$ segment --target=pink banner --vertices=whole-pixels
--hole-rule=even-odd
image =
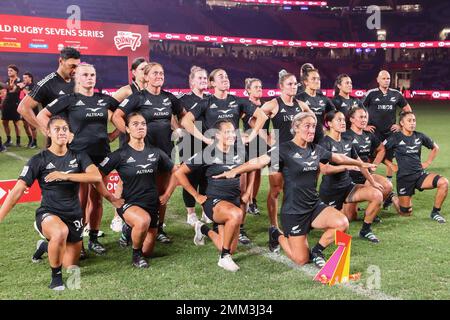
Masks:
[[[246,4],[265,5],[277,5],[284,6],[282,5],[295,6],[327,6],[327,2],[321,1],[298,1],[276,0],[230,0],[230,1],[238,3]]]

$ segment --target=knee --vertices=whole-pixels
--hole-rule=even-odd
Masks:
[[[441,189],[448,190],[448,187],[449,183],[447,178],[441,177],[443,178],[440,178],[438,182],[437,187]]]
[[[380,191],[376,189],[373,193],[372,197],[372,201],[377,202],[375,203],[380,203],[380,205],[383,201],[383,193]]]
[[[340,231],[345,232],[348,230],[349,226],[349,222],[346,216],[343,216],[341,217],[335,221],[335,223],[334,228]]]
[[[274,186],[270,189],[269,193],[269,197],[277,199],[281,191],[281,188],[278,186]]]
[[[309,261],[309,257],[302,255],[295,255],[292,257],[292,261],[296,264],[300,266],[302,266],[308,263]]]
[[[229,222],[233,223],[234,224],[240,224],[242,223],[243,215],[241,210],[239,209],[235,209],[230,212],[229,218]]]
[[[59,229],[52,232],[50,240],[51,242],[60,244],[64,243],[67,239],[69,232],[67,227],[65,228]]]
[[[385,195],[386,194],[390,194],[388,193],[392,192],[393,188],[392,182],[391,182],[387,179],[385,179],[385,180],[382,185],[383,185]]]

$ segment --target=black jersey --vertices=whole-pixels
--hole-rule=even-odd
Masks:
[[[303,94],[301,93],[305,92],[305,88],[306,89],[304,85],[303,84],[299,84],[297,88],[296,99],[299,99],[300,94]],[[323,94],[324,93],[320,90],[315,91],[319,94]]]
[[[249,123],[252,117],[252,115],[244,114],[246,115],[242,118],[244,131],[247,131],[252,129]],[[270,124],[270,122],[268,119],[264,124],[262,128],[264,131],[265,129],[267,133],[268,132]],[[250,104],[251,102],[255,108],[255,111],[258,107],[259,108],[263,105],[259,105],[259,106],[255,104],[251,101],[249,100]]]
[[[156,182],[156,177],[159,171],[170,172],[173,168],[174,164],[166,153],[160,149],[150,145],[146,145],[142,151],[135,150],[128,144],[111,153],[100,163],[99,168],[105,175],[116,169],[123,183],[123,191],[122,196],[127,204],[134,203],[151,203],[156,206],[159,202]]]
[[[283,189],[284,197],[283,204],[281,210],[281,214],[304,214],[311,211],[311,208],[315,206],[320,200],[316,189],[317,187],[318,174],[320,170],[320,163],[328,163],[331,158],[331,153],[323,148],[319,145],[309,143],[306,148],[301,148],[292,141],[287,141],[278,146],[271,148],[267,154],[271,157],[272,163],[277,162],[275,157],[279,156],[279,171],[283,173],[284,183]]]
[[[230,148],[227,154],[219,150],[216,145],[212,145],[212,146],[205,148],[203,152],[197,153],[190,158],[186,160],[185,164],[192,170],[197,170],[203,167],[207,181],[206,196],[211,198],[224,199],[234,199],[240,196],[240,176],[230,179],[215,179],[211,177],[224,173],[244,163],[244,159],[239,154],[235,148]]]
[[[119,137],[119,147],[123,147],[124,145],[128,144],[127,135],[124,133],[120,132]],[[134,81],[133,81],[128,85],[130,88],[132,93],[131,94],[141,91],[138,84]]]
[[[381,142],[375,135],[369,132],[364,131],[360,134],[355,133],[353,130],[349,129],[341,137],[347,141],[351,141],[353,147],[356,151],[361,160],[365,162],[372,162],[375,157],[377,148],[380,146]],[[350,170],[350,175],[354,181],[361,181],[365,179],[361,173],[362,172]]]
[[[31,92],[30,91],[29,96],[39,103],[44,107],[45,107],[57,98],[67,94],[70,94],[74,92],[74,81],[66,82],[57,72],[53,72],[38,82]]]
[[[315,137],[315,141],[320,141],[324,135],[323,130],[324,118],[325,114],[331,111],[331,110],[335,110],[335,106],[332,104],[331,100],[322,94],[316,93],[316,96],[310,96],[308,93],[304,92],[299,95],[298,101],[299,100],[305,103],[317,117],[317,121]]]
[[[350,178],[349,171],[345,169],[345,171],[334,174],[327,175],[323,175],[322,181],[320,187],[320,194],[325,194],[336,193],[336,190],[345,189],[352,183],[352,179]],[[320,144],[323,148],[332,153],[342,154],[353,159],[357,159],[358,155],[355,149],[352,144],[352,141],[344,137],[341,137],[341,141],[336,141],[329,136],[325,136]],[[330,162],[331,165],[337,165],[334,163]]]
[[[74,135],[74,139],[70,145],[71,149],[77,152],[85,151],[89,156],[106,156],[110,151],[107,128],[108,120],[108,110],[115,111],[119,103],[115,99],[108,95],[100,93],[96,93],[91,97],[76,93],[66,95],[55,100],[47,106],[48,111],[53,115],[64,113],[68,118],[71,131]]]
[[[203,149],[203,142],[190,135],[186,135],[179,141],[180,155],[181,161],[184,161],[200,150],[196,150],[197,145],[198,146]],[[192,92],[183,95],[179,97],[180,103],[188,113],[199,104],[203,99]],[[202,127],[196,127],[201,133]]]
[[[68,181],[57,181],[46,183],[44,179],[50,173],[56,171],[68,173],[83,173],[92,163],[91,159],[84,153],[76,153],[70,149],[64,156],[58,156],[47,150],[45,150],[32,157],[24,167],[19,177],[29,188],[37,178],[42,194],[41,206],[36,211],[37,214],[50,213],[70,219],[76,220],[82,216],[82,212],[79,199],[79,183]]]
[[[189,111],[194,115],[196,121],[203,121],[203,128],[204,132],[214,127],[215,123],[220,120],[228,119],[234,124],[235,129],[239,129],[239,121],[242,114],[253,116],[256,109],[254,105],[249,100],[229,95],[224,99],[220,99],[213,95],[212,95],[202,100],[198,105],[197,105]]]
[[[333,105],[336,107],[336,110],[341,112],[345,115],[346,119],[348,116],[348,112],[353,108],[358,107],[362,107],[364,106],[362,102],[358,99],[353,97],[351,97],[348,99],[345,98],[340,95],[336,95],[332,100]]]
[[[17,85],[21,80],[17,78],[11,86],[9,78],[6,83],[7,85],[6,90],[7,88],[7,93],[5,98],[2,104],[2,120],[20,121],[20,115],[17,110],[20,101],[20,97],[21,89]]]
[[[408,104],[402,93],[397,90],[389,88],[385,95],[378,87],[367,92],[363,102],[364,106],[368,109],[369,117],[369,125],[372,125],[376,127],[376,131],[382,133],[389,133],[392,125],[396,123],[396,107],[401,109]]]
[[[407,136],[400,132],[394,133],[383,142],[387,150],[393,150],[396,160],[397,158],[398,170],[397,177],[401,177],[410,175],[414,175],[423,171],[421,160],[421,148],[424,146],[429,149],[434,149],[434,143],[432,139],[422,133],[414,131],[411,136]]]
[[[169,155],[171,154],[173,147],[171,122],[172,114],[180,117],[184,109],[179,100],[171,93],[164,91],[157,95],[152,94],[147,90],[143,90],[131,95],[120,104],[119,108],[127,115],[133,112],[141,112],[147,123],[147,141],[154,146],[159,148]]]
[[[276,115],[271,118],[273,129],[278,130],[277,141],[280,144],[293,139],[293,134],[291,133],[292,123],[293,119],[295,115],[302,111],[297,100],[294,99],[292,106],[286,105],[280,97],[276,98],[278,105],[278,111]]]

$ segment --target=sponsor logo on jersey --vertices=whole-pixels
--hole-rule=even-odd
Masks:
[[[323,109],[321,107],[317,108],[311,107],[309,108],[314,111],[316,113],[321,113],[319,112]]]
[[[403,140],[401,141],[400,141],[399,145],[406,145],[406,144]]]
[[[86,108],[86,110],[90,110],[92,112],[98,112],[96,111],[103,109],[101,108]]]
[[[58,94],[61,95],[65,95],[65,92],[62,90],[60,90]]]
[[[356,138],[351,142],[354,144],[358,144],[359,142]]]
[[[170,106],[171,104],[171,102],[169,98],[166,98],[164,99],[162,104],[165,106]]]
[[[284,108],[279,112],[282,113],[286,113],[286,110]]]
[[[369,149],[370,145],[361,145],[360,148],[361,152],[365,152],[369,150],[366,149]]]
[[[341,106],[343,107],[347,107],[347,105],[344,101]]]
[[[396,98],[395,97],[391,97],[390,101],[392,102],[396,102]]]
[[[415,144],[418,145],[421,143],[420,138],[416,138],[418,139],[415,139]]]
[[[212,163],[215,164],[223,164],[223,161],[220,159],[216,157],[213,161]]]
[[[378,102],[381,100],[378,98],[376,98],[375,101]]]
[[[145,169],[152,164],[147,164],[145,165],[136,165],[136,167],[140,167],[144,169]]]
[[[229,107],[232,108],[236,108],[238,106],[235,101],[233,101],[229,103]]]
[[[210,107],[211,109],[215,109],[219,107],[217,105],[213,103]]]
[[[218,112],[220,112],[224,114],[226,114],[232,110],[230,109],[226,109],[228,110],[218,110]]]
[[[164,108],[156,108],[154,109],[160,112],[166,109],[166,107],[162,107]]]
[[[295,153],[294,158],[299,159],[303,157],[298,153]]]
[[[117,49],[121,50],[125,48],[129,48],[133,51],[134,51],[142,45],[142,40],[141,42],[142,37],[141,34],[127,31],[117,31],[117,35],[115,36],[114,37],[114,43]]]
[[[152,106],[152,103],[147,99],[144,104],[144,105],[151,106]]]
[[[338,150],[334,145],[332,148],[332,152],[338,152]]]
[[[320,100],[319,103],[320,106],[323,107],[325,106],[325,104],[323,100]]]
[[[224,168],[228,168],[226,169],[231,170],[235,167],[237,166],[235,165],[224,165]]]
[[[312,166],[314,163],[315,162],[303,162],[308,166]]]
[[[126,163],[133,163],[137,161],[132,157],[131,157],[127,159]]]
[[[56,167],[50,162],[46,167],[47,170],[55,169]]]
[[[406,188],[401,188],[399,191],[400,194],[405,194],[406,192]]]
[[[79,106],[84,106],[85,105],[83,101],[80,100],[74,105]]]

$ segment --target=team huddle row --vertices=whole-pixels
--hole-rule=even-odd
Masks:
[[[32,261],[39,261],[46,251],[52,271],[51,289],[64,290],[61,268],[77,265],[84,252],[82,240],[84,225],[89,224],[89,250],[102,255],[107,251],[97,238],[103,212],[101,199],[106,198],[116,209],[116,214],[124,221],[120,243],[132,246],[132,265],[138,268],[146,268],[156,242],[169,243],[170,239],[163,228],[167,203],[178,184],[183,187],[183,198],[187,211],[187,221],[195,229],[194,244],[203,246],[205,238],[209,238],[220,252],[218,265],[228,271],[239,271],[239,266],[231,259],[239,243],[251,243],[244,229],[246,212],[258,214],[256,199],[261,181],[261,170],[268,166],[270,188],[267,199],[269,220],[269,250],[279,252],[281,247],[287,256],[299,265],[312,262],[321,269],[326,262],[322,251],[333,242],[335,230],[346,231],[350,221],[357,219],[358,203],[368,201],[359,237],[373,243],[381,242],[371,229],[382,207],[388,207],[392,202],[400,215],[412,215],[412,197],[417,190],[438,188],[430,218],[440,223],[446,222],[439,212],[447,194],[448,182],[444,177],[424,171],[435,158],[439,149],[432,139],[416,131],[416,117],[400,92],[389,88],[390,79],[389,72],[381,71],[377,79],[380,88],[369,90],[363,102],[350,96],[352,85],[349,75],[339,75],[336,81],[336,95],[331,101],[320,92],[320,73],[310,64],[302,65],[300,86],[295,75],[282,71],[279,76],[281,97],[262,103],[262,82],[255,78],[247,79],[245,85],[249,98],[245,99],[229,95],[230,82],[225,70],[215,69],[209,74],[202,68],[192,66],[189,78],[192,93],[177,97],[163,90],[165,69],[160,64],[139,58],[132,65],[133,82],[119,90],[112,96],[94,92],[96,77],[95,66],[80,62],[80,53],[71,47],[61,50],[58,70],[44,78],[20,104],[18,110],[29,123],[42,131],[48,138],[47,149],[32,157],[21,172],[17,183],[0,210],[0,221],[9,213],[25,190],[38,180],[42,193],[42,202],[36,213],[36,228],[48,242],[40,241]],[[105,186],[105,177],[114,170],[118,172],[122,184],[113,195]],[[312,228],[324,231],[316,245],[309,249],[307,235]],[[373,173],[382,161],[387,167],[387,177]],[[432,149],[426,162],[421,161],[421,146]],[[195,215],[195,203],[202,205],[203,223]],[[120,148],[111,153],[110,142],[119,138]],[[397,172],[397,195],[393,193],[392,172]],[[278,220],[278,196],[283,191],[282,205]],[[36,117],[32,109],[40,104],[44,107]],[[396,121],[396,108],[402,109],[398,125]],[[108,133],[108,121],[115,125],[115,131]],[[323,176],[318,193],[317,188],[320,172]],[[173,141],[174,135],[179,137],[177,149]],[[178,154],[181,165],[176,165],[174,160]],[[242,118],[245,133],[239,129]],[[205,95],[209,86],[213,94]],[[280,219],[283,232],[277,227]]]

